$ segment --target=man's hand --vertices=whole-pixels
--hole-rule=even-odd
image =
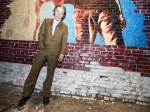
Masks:
[[[59,62],[62,62],[64,57],[60,55],[58,59]]]

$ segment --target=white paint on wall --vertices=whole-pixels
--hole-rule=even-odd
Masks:
[[[91,64],[87,66],[90,67],[90,71],[72,70],[68,69],[56,68],[52,86],[51,89],[53,95],[65,95],[75,97],[84,98],[82,99],[89,98],[93,99],[98,97],[101,98],[109,97],[110,99],[113,98],[119,98],[123,100],[124,101],[131,101],[131,100],[138,103],[139,102],[150,103],[150,78],[148,77],[141,77],[139,72],[124,71],[123,69],[116,67],[110,67],[100,66],[98,62],[91,62]],[[23,86],[23,85],[32,65],[20,64],[4,62],[0,62],[0,83],[9,83],[14,85]],[[45,79],[47,71],[47,67],[43,67],[38,78],[35,88],[41,91],[42,89],[43,83]]]

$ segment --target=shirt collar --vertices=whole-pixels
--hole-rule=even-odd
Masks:
[[[53,21],[54,19],[54,22],[59,23],[60,21],[61,20],[56,20],[54,17]]]

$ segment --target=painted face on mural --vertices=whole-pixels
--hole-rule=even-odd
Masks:
[[[64,15],[64,9],[61,7],[57,7],[55,10],[55,15],[54,15],[56,20],[59,20],[60,21]]]

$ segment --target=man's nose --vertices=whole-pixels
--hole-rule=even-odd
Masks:
[[[60,15],[60,13],[57,14]]]

